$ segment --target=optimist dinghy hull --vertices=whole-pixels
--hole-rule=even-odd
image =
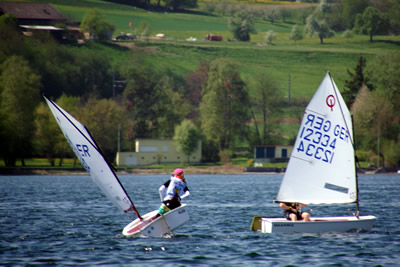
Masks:
[[[258,216],[254,216],[250,230],[265,233],[305,233],[337,232],[345,232],[353,230],[371,230],[373,225],[377,217],[369,215],[370,216],[359,216],[359,218],[354,216],[342,217],[313,217],[310,222],[298,221],[289,221],[284,218],[266,218]]]
[[[124,228],[122,233],[124,236],[131,237],[145,236],[150,237],[162,237],[168,234],[172,235],[172,230],[189,221],[189,214],[187,209],[186,204],[182,204],[180,207],[176,208],[161,216],[154,220],[151,219],[158,213],[158,210],[155,210],[146,214],[142,216],[143,220],[136,219],[129,224]]]

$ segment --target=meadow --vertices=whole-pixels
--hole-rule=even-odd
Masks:
[[[183,77],[187,72],[194,71],[202,61],[209,61],[222,57],[229,57],[238,63],[243,78],[249,86],[250,94],[254,75],[261,73],[265,73],[274,78],[280,86],[283,96],[288,96],[289,92],[291,97],[311,97],[327,71],[330,71],[339,88],[343,88],[345,80],[350,78],[346,71],[354,69],[360,56],[367,58],[367,65],[382,53],[399,51],[400,40],[399,36],[377,36],[374,42],[368,42],[368,36],[356,35],[351,38],[343,38],[339,32],[332,38],[324,39],[324,44],[320,44],[319,39],[306,37],[302,40],[294,42],[288,38],[293,25],[299,23],[300,28],[305,26],[295,17],[286,19],[285,22],[278,20],[272,23],[257,17],[255,26],[258,33],[251,35],[251,42],[227,41],[233,39],[233,34],[228,30],[228,16],[209,15],[196,10],[185,13],[159,12],[145,10],[127,5],[123,5],[111,1],[89,0],[50,0],[49,2],[70,19],[80,21],[89,10],[96,8],[112,23],[117,27],[113,36],[123,33],[135,33],[141,22],[146,22],[150,27],[153,36],[159,33],[165,34],[166,38],[161,40],[153,39],[115,42],[131,49],[123,49],[107,46],[99,48],[107,51],[109,55],[115,59],[116,64],[122,60],[129,60],[127,53],[138,48],[150,47],[139,51],[150,51],[145,54],[146,61],[162,69],[168,69]],[[223,36],[223,42],[212,42],[202,40],[209,33]],[[272,44],[267,44],[264,37],[266,32],[272,30],[277,35]],[[265,8],[275,1],[264,1],[265,5],[259,6]],[[196,37],[197,41],[186,41],[190,37]],[[255,1],[246,1],[253,5]],[[198,1],[201,6],[205,1]],[[285,1],[283,6],[289,6]],[[129,28],[129,21],[133,26]]]

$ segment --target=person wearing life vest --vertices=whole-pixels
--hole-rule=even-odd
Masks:
[[[154,219],[166,213],[171,210],[181,206],[180,200],[190,195],[190,192],[187,185],[184,175],[183,170],[178,167],[173,173],[172,177],[159,188],[160,197],[162,202],[157,214]]]
[[[287,220],[296,221],[301,220],[306,221],[310,221],[310,214],[306,212],[302,212],[301,209],[302,207],[306,207],[307,205],[299,203],[286,203],[282,202],[281,201],[280,206],[284,211],[284,216]]]

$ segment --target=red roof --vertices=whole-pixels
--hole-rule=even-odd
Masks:
[[[0,2],[0,14],[10,14],[14,15],[18,19],[29,19],[52,20],[66,20],[66,18],[63,14],[59,12],[51,5],[47,3],[39,3],[17,2]]]

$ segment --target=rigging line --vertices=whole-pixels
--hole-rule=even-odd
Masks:
[[[131,206],[134,211],[138,217],[138,218],[142,219],[136,208],[133,203],[133,202],[123,186],[118,178],[115,173],[113,169],[108,161],[105,157],[92,135],[90,133],[86,126],[82,124],[91,138],[92,138],[93,142],[74,124],[58,106],[58,105],[51,100],[45,97],[68,121],[94,148],[102,157],[113,174],[115,179],[116,179],[127,196],[130,202],[131,202]]]

